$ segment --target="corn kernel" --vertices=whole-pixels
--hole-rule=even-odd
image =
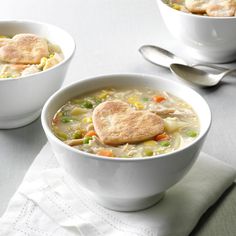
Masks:
[[[43,68],[45,65],[48,59],[46,57],[42,57],[40,61],[40,64],[38,66],[39,68]]]
[[[128,98],[128,103],[133,104],[137,102],[138,101],[138,97],[137,96],[133,96]]]
[[[86,117],[82,119],[82,122],[86,124],[91,123],[92,123],[92,117]]]
[[[178,4],[174,3],[172,4],[172,8],[176,10],[180,10],[181,8],[182,7]]]
[[[153,140],[148,140],[150,141],[145,141],[143,144],[146,146],[153,146],[157,145],[157,142]]]
[[[105,99],[109,96],[109,92],[105,90],[103,90],[97,97],[100,99]]]
[[[9,73],[5,72],[6,73],[2,73],[0,77],[1,78],[12,78],[12,77]]]
[[[144,108],[143,104],[139,102],[135,102],[133,105],[139,110],[143,109]]]
[[[44,64],[46,63],[47,59],[46,57],[42,57],[40,63],[41,65],[41,63]]]

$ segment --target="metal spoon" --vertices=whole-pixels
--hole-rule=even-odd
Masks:
[[[139,48],[139,51],[144,58],[148,61],[156,65],[157,65],[168,68],[170,67],[170,65],[175,63],[187,65],[188,63],[183,60],[172,53],[162,48],[152,45],[144,45]],[[210,64],[204,64],[199,63],[195,64],[189,65],[194,67],[201,66],[211,68],[219,70],[228,70],[228,68],[225,68]]]
[[[213,74],[190,66],[179,64],[171,64],[170,67],[171,71],[179,78],[190,82],[204,87],[209,87],[217,85],[225,76],[235,71],[236,71],[236,69],[228,69],[225,71],[218,74]]]

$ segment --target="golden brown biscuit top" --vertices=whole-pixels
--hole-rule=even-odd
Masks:
[[[143,111],[137,111],[133,109],[126,103],[119,100],[113,101],[107,101],[100,104],[94,109],[93,114],[93,121],[95,130],[102,142],[106,144],[113,145],[117,145],[127,143],[135,143],[147,140],[163,132],[164,130],[164,123],[161,117],[147,110]]]
[[[1,38],[0,41],[0,59],[1,61],[6,63],[25,64],[35,64],[40,63],[41,58],[44,57],[48,57],[49,55],[48,45],[46,40],[36,35],[32,34],[18,34],[11,38],[12,39],[6,38]]]

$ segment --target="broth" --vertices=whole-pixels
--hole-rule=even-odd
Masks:
[[[181,99],[171,94],[164,91],[158,91],[147,88],[129,89],[118,89],[113,88],[109,89],[105,89],[86,94],[83,96],[72,99],[60,108],[55,115],[52,122],[52,131],[59,139],[69,145],[82,151],[102,156],[130,158],[137,157],[153,156],[172,152],[181,148],[191,143],[199,135],[199,122],[198,117],[190,105]],[[109,101],[121,102],[128,104],[130,113],[137,111],[143,113],[151,113],[160,117],[164,125],[164,130],[156,135],[139,142],[129,142],[116,145],[109,145],[104,143],[96,132],[92,117],[95,108]],[[109,114],[111,120],[114,114]],[[129,131],[129,125],[125,128]]]

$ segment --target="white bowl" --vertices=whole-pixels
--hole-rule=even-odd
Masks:
[[[0,79],[0,129],[14,128],[26,125],[34,120],[38,117],[45,102],[54,92],[60,88],[64,80],[68,67],[70,61],[75,51],[75,43],[72,37],[65,31],[55,26],[43,23],[24,20],[0,20],[0,29],[1,35],[13,35],[21,33],[33,33],[39,35],[60,46],[64,55],[64,60],[57,65],[45,71],[23,77],[16,79]]]
[[[114,210],[123,211],[134,211],[146,208],[153,205],[161,199],[165,191],[180,180],[188,171],[195,161],[200,151],[211,123],[211,112],[206,102],[201,96],[191,89],[172,81],[147,75],[127,74],[121,75],[111,75],[96,77],[80,81],[60,90],[50,97],[43,109],[41,118],[44,130],[56,156],[59,163],[78,183],[89,191],[97,202],[106,207]],[[70,99],[81,94],[106,87],[127,87],[146,86],[154,89],[167,91],[187,101],[194,109],[198,115],[200,120],[200,134],[193,143],[186,147],[172,153],[151,157],[129,158],[131,159],[102,157],[91,154],[78,150],[67,145],[54,136],[51,130],[51,125],[52,119],[57,110]]]
[[[157,0],[158,5],[160,13],[165,24],[169,31],[172,35],[186,46],[188,47],[190,56],[198,60],[207,62],[212,63],[223,63],[232,61],[236,59],[236,17],[213,17],[197,15],[183,12],[174,9],[169,6],[163,2],[165,0]]]

